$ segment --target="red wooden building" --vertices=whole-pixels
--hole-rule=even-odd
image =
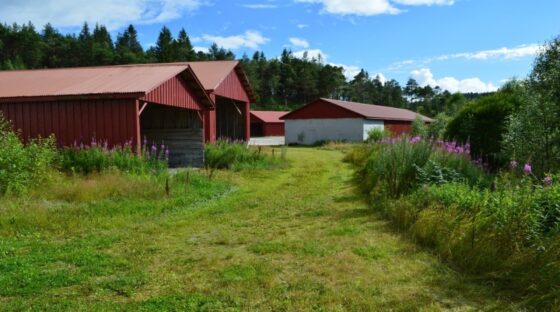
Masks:
[[[366,139],[370,130],[375,128],[389,130],[393,135],[410,134],[412,121],[419,116],[426,124],[433,121],[429,118],[405,109],[376,105],[351,102],[323,98],[315,101],[281,117],[285,122],[286,144],[313,144],[320,141],[362,141]]]
[[[285,133],[284,128],[284,121],[279,118],[288,113],[287,111],[251,111],[251,137],[256,137],[284,136]]]
[[[55,134],[58,146],[66,146],[78,143],[88,143],[94,138],[98,141],[106,141],[111,146],[129,143],[138,148],[144,139],[151,143],[168,145],[170,149],[170,164],[177,166],[200,166],[203,161],[203,142],[213,142],[218,137],[240,140],[248,140],[250,136],[249,106],[253,96],[249,83],[238,61],[218,62],[203,62],[129,65],[39,70],[0,71],[0,110],[12,123],[15,129],[19,130],[24,139]]]

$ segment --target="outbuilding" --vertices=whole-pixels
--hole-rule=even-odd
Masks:
[[[364,141],[367,137],[369,131],[375,128],[390,131],[394,136],[410,133],[412,129],[412,121],[418,116],[426,123],[433,122],[430,118],[405,109],[376,105],[321,98],[281,117],[285,122],[285,130],[286,144],[299,144],[308,145],[323,141]]]
[[[0,110],[12,123],[25,139],[55,135],[59,147],[82,143],[87,144],[93,140],[106,142],[110,146],[129,144],[139,151],[144,140],[151,144],[164,144],[170,148],[170,166],[202,166],[204,159],[204,142],[213,142],[219,137],[241,140],[249,140],[250,123],[249,110],[252,93],[249,83],[238,61],[204,62],[128,65],[76,68],[8,71],[0,71]]]
[[[286,111],[251,111],[251,137],[262,137],[281,136],[285,136],[284,121],[280,118],[288,113],[290,113]]]

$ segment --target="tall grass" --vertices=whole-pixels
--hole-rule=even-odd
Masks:
[[[358,168],[358,178],[363,191],[376,197],[385,197],[396,198],[409,193],[421,183],[437,183],[441,180],[445,180],[444,173],[456,180],[465,180],[472,184],[481,183],[486,180],[483,170],[471,161],[468,155],[468,147],[458,145],[454,143],[444,142],[434,142],[417,137],[410,138],[403,137],[399,138],[386,138],[376,143],[371,143],[358,147],[345,158],[353,162]]]
[[[353,152],[350,158],[358,167],[358,183],[371,200],[370,204],[394,223],[396,227],[411,234],[417,242],[436,251],[441,258],[464,271],[478,275],[508,291],[510,295],[522,298],[529,308],[550,309],[560,305],[560,291],[557,284],[560,279],[560,188],[557,177],[549,176],[542,182],[531,174],[530,166],[520,170],[514,168],[495,177],[491,177],[482,169],[483,165],[468,158],[468,146],[462,146],[449,142],[423,142],[419,139],[401,139],[382,144],[367,145]]]
[[[111,169],[116,169],[123,172],[134,174],[160,173],[167,169],[167,157],[168,153],[164,145],[159,150],[154,144],[150,149],[144,144],[141,155],[137,155],[133,148],[131,143],[127,143],[109,148],[107,142],[97,142],[94,137],[89,145],[82,144],[64,148],[59,153],[59,160],[61,169],[66,172],[78,173],[87,175],[100,172]]]

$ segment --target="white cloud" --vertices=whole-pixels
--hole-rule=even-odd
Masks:
[[[384,83],[387,82],[387,79],[383,73],[378,73],[372,76],[375,78],[376,76],[382,84],[386,84]]]
[[[456,0],[391,0],[394,2],[398,4],[412,6],[428,5],[426,6],[435,5],[453,5],[455,1]]]
[[[510,60],[513,59],[517,59],[529,56],[535,56],[542,49],[542,45],[534,44],[526,44],[514,48],[510,48],[504,47],[496,49],[490,50],[485,50],[474,52],[469,52],[452,54],[439,56],[434,59],[436,60],[461,59],[475,60],[500,59]]]
[[[439,86],[442,90],[447,90],[452,93],[457,92],[469,93],[470,92],[478,93],[487,92],[495,92],[498,88],[491,83],[484,82],[479,78],[477,77],[460,80],[453,77],[446,77],[439,79],[435,79],[432,72],[429,68],[422,68],[411,72],[411,78],[415,79],[422,86],[429,85],[433,87]]]
[[[395,4],[403,6],[414,6],[449,5],[453,5],[456,0],[294,0],[295,2],[304,3],[310,3],[323,4],[322,12],[327,13],[341,15],[347,15],[370,16],[384,14],[398,14],[403,11],[395,6]]]
[[[294,37],[290,37],[289,40],[292,46],[306,49],[310,46],[307,40],[300,38]]]
[[[296,28],[303,29],[309,27],[309,25],[305,24],[299,24],[295,26],[298,27]]]
[[[208,35],[206,34],[201,37],[202,41],[212,43],[216,43],[220,47],[227,49],[238,49],[244,47],[256,50],[262,45],[267,43],[271,40],[263,36],[260,32],[256,31],[249,30],[244,33],[239,35],[229,36],[222,36]]]
[[[448,54],[422,59],[410,59],[393,63],[385,70],[392,72],[399,72],[403,70],[420,67],[425,67],[432,63],[455,60],[480,61],[493,60],[512,61],[528,57],[534,57],[542,50],[543,46],[538,44],[526,44],[511,48],[505,47],[494,49],[469,52],[465,52],[452,54]]]
[[[199,52],[208,53],[209,49],[208,47],[197,46],[193,46],[193,50],[198,53]]]
[[[254,9],[270,9],[277,8],[277,5],[271,4],[246,4],[242,6],[247,8]]]
[[[397,14],[401,11],[391,5],[388,0],[295,0],[295,2],[306,3],[315,3],[322,4],[323,6],[322,12],[340,15],[349,15],[370,16],[384,14]]]
[[[162,0],[158,1],[148,0],[97,0],[93,1],[87,0],[9,0],[0,2],[0,20],[9,24],[14,22],[23,23],[30,21],[40,28],[49,22],[56,27],[75,27],[80,26],[85,22],[92,24],[98,23],[106,25],[108,29],[113,30],[131,24],[147,24],[160,23],[179,18],[185,13],[194,11],[206,3],[206,0]]]
[[[323,50],[317,49],[305,49],[307,50],[296,51],[298,52],[293,52],[292,55],[297,58],[304,59],[302,58],[307,57],[309,59],[313,59],[313,58],[317,60],[320,58],[322,61],[326,61],[328,57],[329,56],[322,51]]]
[[[343,73],[347,80],[352,80],[361,70],[361,68],[357,66],[352,65],[340,64],[334,63],[330,63],[331,66],[342,67],[343,69]]]

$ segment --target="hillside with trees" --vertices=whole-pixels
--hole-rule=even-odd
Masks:
[[[255,52],[252,56],[244,55],[240,58],[257,95],[256,108],[274,110],[287,110],[296,108],[317,98],[326,97],[375,104],[406,108],[434,117],[441,113],[452,115],[467,102],[462,94],[454,94],[429,86],[421,87],[413,78],[403,87],[395,80],[382,81],[378,76],[372,77],[363,69],[350,82],[345,78],[343,68],[325,63],[321,57],[315,58],[304,55],[299,59],[291,51],[284,49],[278,57],[266,57],[263,52]],[[105,26],[96,24],[93,29],[85,22],[79,34],[63,34],[51,25],[47,23],[40,32],[31,23],[20,25],[12,25],[0,24],[0,70],[30,69],[109,65],[140,63],[153,63],[237,59],[235,54],[214,44],[205,52],[195,50],[185,29],[181,29],[175,37],[167,27],[162,28],[154,46],[144,49],[139,41],[136,28],[131,24],[113,39]]]

